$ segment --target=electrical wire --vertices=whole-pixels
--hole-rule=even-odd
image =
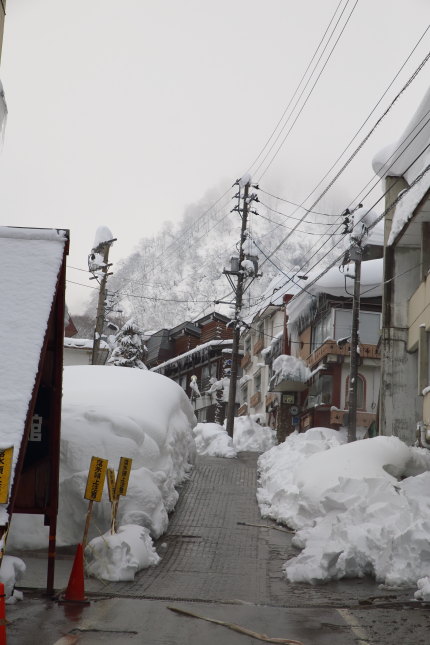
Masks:
[[[318,44],[295,90],[275,127],[261,150],[249,167],[247,171],[249,173],[255,164],[256,164],[274,136],[278,128],[282,122],[290,107],[302,84],[327,34],[343,0],[340,0],[332,16],[328,25],[325,30],[323,35]]]
[[[370,131],[362,141],[330,183],[323,191],[313,203],[309,210],[310,212],[315,207],[337,180],[364,144],[389,112],[397,100],[418,75],[430,58],[430,51],[421,62],[420,64],[391,102],[380,118],[376,122]],[[342,153],[314,190],[305,199],[300,206],[302,206],[321,184],[328,175],[344,153]],[[293,230],[286,235],[273,252],[274,254],[290,236],[295,231]],[[430,27],[429,25],[412,51],[414,51]],[[351,141],[352,142],[361,130],[364,124],[363,124]],[[399,70],[389,87],[390,87],[399,74],[401,70]],[[299,222],[300,223],[307,217],[307,212]],[[402,69],[411,55],[410,54],[401,69]],[[382,96],[377,105],[379,104],[383,97]],[[369,115],[364,123],[366,123],[370,115]],[[347,145],[346,151],[350,144]],[[383,96],[387,93],[387,89]],[[371,113],[375,110],[375,107]]]
[[[289,129],[282,140],[268,164],[258,177],[258,181],[261,181],[262,177],[265,175],[279,153],[298,119],[303,111],[326,67],[332,56],[335,49],[347,26],[358,3],[358,0],[356,1],[343,27],[330,52],[328,57],[325,62],[307,96],[304,102]],[[255,172],[257,173],[260,169],[270,153],[272,147],[257,168]],[[345,5],[344,10],[345,10],[347,5]]]

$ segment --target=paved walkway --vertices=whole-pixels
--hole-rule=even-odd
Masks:
[[[167,608],[172,605],[206,616],[239,624],[270,636],[299,639],[306,645],[392,645],[395,641],[407,645],[427,643],[430,618],[427,611],[411,603],[411,591],[393,592],[381,590],[369,579],[344,581],[316,586],[289,584],[282,572],[282,564],[297,552],[291,544],[291,534],[260,525],[277,526],[272,522],[261,519],[256,500],[256,454],[242,452],[237,459],[199,458],[190,478],[182,488],[179,502],[171,518],[168,531],[156,545],[163,560],[155,567],[142,571],[132,583],[106,583],[93,579],[86,580],[86,591],[91,601],[91,606],[74,614],[39,595],[45,583],[45,561],[39,557],[25,557],[29,567],[28,585],[39,591],[25,591],[25,601],[7,609],[9,642],[19,645],[31,645],[37,641],[52,645],[64,634],[77,635],[81,645],[95,645],[99,643],[165,645],[218,644],[220,640],[229,645],[252,645],[262,641],[230,631],[220,626],[172,613]],[[74,555],[63,555],[58,562],[56,581],[59,588],[65,587]]]

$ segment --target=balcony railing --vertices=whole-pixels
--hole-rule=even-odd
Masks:
[[[250,401],[250,407],[254,407],[254,408],[260,403],[261,399],[261,392],[257,391],[251,396]]]
[[[246,415],[248,410],[248,406],[247,403],[243,403],[239,408],[237,414],[238,416],[242,416]]]
[[[259,339],[255,342],[253,350],[253,354],[256,355],[261,352],[261,351],[264,347],[264,341],[263,339]]]
[[[249,353],[245,353],[241,360],[241,367],[244,368],[248,366],[251,362],[251,356]]]
[[[356,422],[357,426],[368,428],[372,422],[376,419],[376,414],[374,414],[362,411],[357,411],[357,420]],[[335,424],[344,425],[344,419],[346,414],[348,414],[348,410],[330,410],[330,424]]]
[[[307,360],[309,367],[312,368],[322,360],[326,355],[331,354],[341,356],[350,356],[350,345],[349,343],[341,347],[340,348],[334,339],[333,341],[327,341],[319,347],[311,354]],[[359,344],[360,358],[373,358],[380,359],[380,353],[379,353],[376,345],[366,344]]]

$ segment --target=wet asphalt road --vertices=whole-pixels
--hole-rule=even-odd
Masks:
[[[183,486],[178,504],[170,522],[168,532],[156,544],[162,560],[158,566],[142,571],[132,583],[106,583],[96,580],[86,580],[86,592],[92,603],[87,608],[67,609],[44,597],[42,590],[44,579],[26,591],[23,603],[7,607],[8,643],[23,645],[36,643],[53,644],[65,634],[75,636],[81,645],[104,643],[141,643],[166,645],[196,643],[248,644],[262,642],[255,638],[206,621],[172,612],[167,607],[183,608],[201,616],[234,623],[271,637],[296,639],[307,645],[395,645],[420,645],[429,643],[430,607],[413,601],[413,590],[382,590],[370,579],[344,581],[315,586],[290,584],[282,574],[282,564],[297,552],[291,544],[291,534],[253,524],[275,526],[272,522],[260,518],[255,496],[256,484],[256,454],[242,452],[237,459],[199,458],[190,480]],[[62,564],[72,564],[73,554],[62,554]]]

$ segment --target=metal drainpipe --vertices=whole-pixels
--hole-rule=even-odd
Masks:
[[[425,448],[430,449],[430,444],[427,440],[425,434],[426,436],[426,427],[424,423],[422,422],[418,422],[417,424],[417,428],[418,442],[420,446],[421,447]]]

